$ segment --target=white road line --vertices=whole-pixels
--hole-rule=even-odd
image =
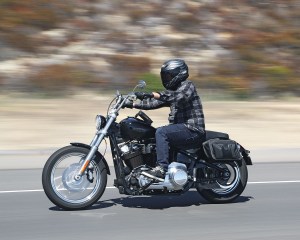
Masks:
[[[37,189],[33,190],[18,190],[4,191],[0,191],[0,193],[19,193],[34,192],[40,192],[44,190],[42,189]]]
[[[300,180],[289,180],[287,181],[271,181],[255,182],[248,182],[248,184],[272,184],[287,183],[300,183]]]
[[[19,193],[34,192],[42,192],[45,190],[41,189],[34,189],[32,190],[14,190],[4,191],[0,191],[0,195],[2,193]],[[106,187],[106,189],[112,189],[116,187],[114,187]]]
[[[287,181],[269,181],[253,182],[248,182],[248,184],[272,184],[289,183],[300,183],[300,180],[289,180]],[[14,190],[4,191],[0,191],[0,194],[9,193],[19,193],[36,192],[41,192],[45,190],[41,189],[34,189],[32,190]],[[111,186],[107,187],[105,188],[107,189],[116,189],[115,187]]]

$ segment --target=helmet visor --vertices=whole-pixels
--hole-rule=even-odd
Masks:
[[[163,83],[163,84],[171,82],[171,81],[173,78],[173,77],[170,72],[163,72],[159,73],[161,74],[161,79]]]

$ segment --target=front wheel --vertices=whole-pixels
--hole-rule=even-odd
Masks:
[[[225,180],[217,180],[217,181],[213,188],[209,189],[202,188],[199,184],[196,187],[197,191],[208,201],[212,203],[226,203],[231,202],[239,196],[244,190],[246,186],[248,178],[248,173],[246,164],[243,158],[242,161],[237,162],[235,161],[228,163],[223,163],[221,162],[217,163],[213,163],[222,168],[226,168],[226,169],[230,174],[230,178]]]
[[[107,181],[107,170],[104,163],[101,158],[94,157],[91,161],[87,169],[80,179],[76,181],[75,177],[89,151],[89,150],[81,147],[71,146],[67,146],[57,151],[49,158],[44,167],[42,175],[42,182],[44,190],[48,198],[57,206],[67,210],[76,210],[86,208],[97,202],[102,195],[105,189]]]

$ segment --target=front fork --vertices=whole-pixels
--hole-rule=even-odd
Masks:
[[[75,176],[75,180],[80,180],[86,170],[89,165],[90,162],[93,158],[95,154],[98,150],[99,146],[104,138],[107,134],[108,130],[113,122],[114,122],[117,116],[117,113],[112,113],[109,118],[104,128],[98,131],[97,132],[93,140],[90,145],[91,147],[91,148],[88,154],[82,164],[79,171],[78,172]]]
[[[90,151],[84,161],[79,171],[75,176],[75,180],[80,180],[82,176],[86,170],[91,160],[98,149],[98,147],[94,146],[90,149]],[[103,140],[103,137],[102,138]]]

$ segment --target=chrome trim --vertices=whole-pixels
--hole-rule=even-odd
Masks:
[[[141,175],[145,176],[152,179],[156,180],[160,182],[164,182],[164,179],[156,177],[150,174],[145,172],[141,172]]]
[[[92,188],[88,186],[88,187],[84,188],[81,192],[74,189],[76,193],[81,193],[84,191],[88,190],[92,190],[86,195],[81,198],[80,197],[76,199],[71,199],[70,191],[64,187],[63,186],[63,182],[59,183],[55,182],[59,179],[63,180],[62,175],[55,178],[55,174],[57,170],[62,170],[58,167],[60,163],[66,159],[71,156],[82,156],[82,158],[84,154],[80,153],[75,154],[68,154],[61,157],[55,164],[52,169],[51,174],[51,185],[53,190],[58,197],[65,201],[69,203],[76,204],[81,204],[86,202],[93,198],[101,185],[102,184],[100,175],[101,175],[100,169],[99,168],[97,164],[96,165],[94,161],[91,162],[92,166],[93,164],[95,177],[94,178],[96,182]],[[85,181],[89,181],[86,179],[82,180]],[[73,192],[73,196],[74,198],[74,194]],[[86,184],[89,185],[91,184]],[[72,186],[71,184],[70,187]]]
[[[219,186],[216,188],[212,188],[211,190],[216,193],[222,195],[228,194],[229,193],[236,189],[236,188],[238,185],[241,178],[241,176],[239,168],[237,164],[236,162],[233,166],[229,164],[228,165],[232,168],[227,170],[231,171],[231,176],[232,176],[235,178],[227,185],[222,184],[217,181],[217,183],[215,183]],[[227,165],[226,163],[225,165]]]

